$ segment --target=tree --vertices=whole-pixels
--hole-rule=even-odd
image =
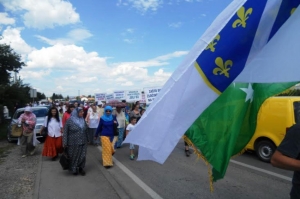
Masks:
[[[22,81],[19,81],[15,83],[10,85],[0,85],[0,105],[2,105],[7,106],[10,112],[10,114],[13,114],[13,110],[16,103],[17,103],[22,106],[24,106],[32,100],[30,97],[29,92],[30,88],[28,84],[23,84]]]
[[[37,96],[36,101],[40,101],[41,100],[46,99],[46,97],[44,93],[37,92]]]
[[[11,74],[9,73],[14,72],[19,72],[20,69],[24,66],[26,66],[24,62],[21,62],[21,56],[14,52],[12,48],[8,45],[6,44],[0,44],[0,84],[5,85],[10,83]]]

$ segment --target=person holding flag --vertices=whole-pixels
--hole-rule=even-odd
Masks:
[[[290,198],[293,199],[300,199],[300,124],[295,124],[295,125],[288,129],[284,139],[283,140],[273,155],[271,161],[271,163],[273,166],[288,170],[290,170],[294,171],[294,173],[292,183],[292,188],[290,194]]]

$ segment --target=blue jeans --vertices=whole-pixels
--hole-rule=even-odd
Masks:
[[[116,146],[117,148],[121,147],[123,141],[124,131],[126,129],[122,128],[118,128],[119,133],[118,137],[118,141],[116,142]]]

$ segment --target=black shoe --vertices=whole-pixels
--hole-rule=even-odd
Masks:
[[[190,154],[189,150],[185,150],[185,153],[188,158],[190,155]]]
[[[79,173],[83,176],[85,176],[86,172],[81,168],[79,168]]]
[[[108,169],[112,167],[113,166],[103,166],[107,169]]]

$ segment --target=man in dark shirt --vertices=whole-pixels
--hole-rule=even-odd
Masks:
[[[300,199],[300,124],[295,124],[289,129],[288,130],[285,137],[277,149],[272,157],[271,162],[272,165],[280,168],[294,171],[294,173],[292,183],[292,188],[290,194],[290,198],[293,199]]]

